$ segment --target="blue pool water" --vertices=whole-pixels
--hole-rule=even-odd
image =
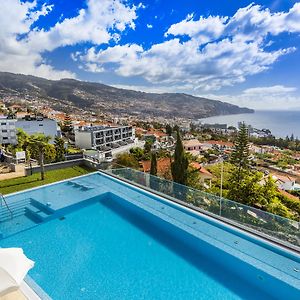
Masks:
[[[299,299],[300,275],[292,270],[300,267],[298,258],[291,255],[284,255],[269,248],[256,244],[244,237],[209,223],[200,217],[186,212],[127,185],[103,175],[95,174],[67,182],[57,184],[8,197],[11,203],[17,203],[23,199],[32,199],[25,204],[40,218],[34,220],[33,215],[26,211],[18,217],[18,230],[15,225],[16,221],[8,220],[0,226],[3,236],[0,247],[22,247],[27,255],[37,263],[30,272],[30,276],[52,299],[264,299],[281,298],[283,294],[288,299]],[[41,203],[46,207],[39,207],[34,201]]]

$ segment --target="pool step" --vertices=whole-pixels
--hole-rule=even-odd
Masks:
[[[32,198],[27,198],[15,202],[9,203],[8,204],[10,210],[8,210],[6,206],[2,206],[0,210],[0,223],[9,221],[13,218],[18,217],[24,215],[31,219],[32,220],[39,223],[43,221],[48,217],[53,214],[54,210]]]
[[[30,203],[26,206],[25,210],[26,216],[27,216],[37,222],[42,222],[53,214],[53,210],[47,206],[44,205],[32,199]]]
[[[73,186],[75,188],[77,188],[81,190],[86,191],[94,188],[94,187],[87,183],[80,183],[73,181],[68,181],[67,184]]]
[[[11,211],[14,218],[15,217],[20,216],[25,214],[25,207],[30,203],[31,199],[23,199],[16,202],[10,203],[8,203],[8,206],[10,210],[8,210],[6,206],[3,205],[0,210],[0,222],[4,222],[10,219],[11,219]]]

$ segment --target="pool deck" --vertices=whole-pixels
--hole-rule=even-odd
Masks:
[[[0,300],[41,300],[40,296],[24,281],[21,284],[19,289],[15,291],[13,291],[5,295],[0,297]]]

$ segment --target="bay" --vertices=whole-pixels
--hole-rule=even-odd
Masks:
[[[267,129],[271,130],[272,134],[277,137],[282,137],[284,138],[288,135],[294,134],[295,137],[300,137],[300,111],[262,111],[258,110],[251,114],[245,114],[225,115],[200,119],[201,123],[213,124],[217,123],[222,124],[226,124],[229,126],[233,126],[237,127],[239,122],[244,122],[249,125],[257,129]]]

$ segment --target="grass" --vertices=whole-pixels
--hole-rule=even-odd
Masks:
[[[62,169],[56,170],[47,171],[45,174],[45,180],[42,181],[40,178],[40,172],[29,176],[16,178],[12,179],[4,180],[0,182],[0,193],[7,194],[31,188],[40,186],[51,183],[70,178],[86,174],[87,174],[96,170],[88,168],[84,166],[73,166],[75,167],[70,167]]]

